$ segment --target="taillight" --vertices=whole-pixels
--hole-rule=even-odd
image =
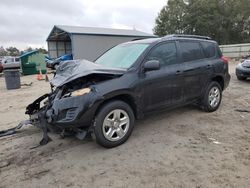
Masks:
[[[222,56],[221,59],[225,64],[228,64],[228,58],[227,58],[224,56]]]

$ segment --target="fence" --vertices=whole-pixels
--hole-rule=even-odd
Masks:
[[[250,55],[250,43],[243,43],[245,44],[241,44],[225,45],[220,45],[220,48],[224,56],[232,58],[240,58],[245,56]]]

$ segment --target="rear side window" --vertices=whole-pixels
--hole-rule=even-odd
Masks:
[[[215,44],[210,42],[201,42],[202,47],[204,51],[205,55],[206,58],[210,58],[215,57],[216,51]]]
[[[169,43],[164,43],[157,46],[150,52],[146,60],[159,60],[162,65],[168,65],[177,63],[177,51],[176,47],[175,42],[167,42]]]
[[[183,62],[185,62],[197,60],[205,58],[204,54],[203,53],[200,45],[199,42],[184,41],[180,41],[180,47],[182,52],[182,56]]]

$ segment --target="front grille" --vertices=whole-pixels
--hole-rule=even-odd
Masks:
[[[63,120],[71,120],[75,118],[75,114],[76,108],[72,108],[67,110],[66,118]]]

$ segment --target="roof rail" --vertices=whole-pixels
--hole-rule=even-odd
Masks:
[[[136,38],[134,39],[130,40],[133,41],[134,41],[148,39],[146,38]]]
[[[167,35],[163,37],[165,38],[178,37],[182,38],[180,37],[187,38],[194,38],[201,39],[212,40],[210,37],[206,36],[195,35],[181,34],[173,34],[171,35]]]

